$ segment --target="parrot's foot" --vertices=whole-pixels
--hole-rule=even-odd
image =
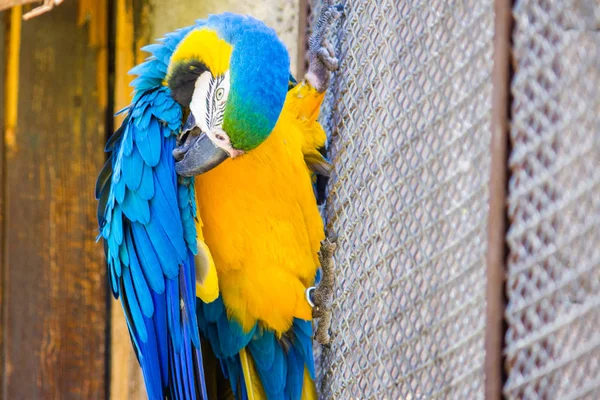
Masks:
[[[333,253],[336,247],[337,237],[327,238],[321,242],[321,248],[319,253],[319,257],[322,273],[321,280],[316,288],[312,287],[307,290],[307,298],[313,307],[312,315],[314,319],[319,319],[319,321],[315,335],[316,340],[323,345],[328,345],[331,339],[329,332],[331,322],[334,279],[333,268]]]
[[[309,69],[306,78],[310,85],[314,87],[320,93],[326,91],[329,85],[330,77],[330,72],[335,71],[339,68],[339,62],[335,55],[335,51],[326,36],[328,29],[332,24],[336,20],[342,15],[343,9],[343,5],[332,5],[326,0],[320,15],[309,41]]]
[[[60,5],[64,0],[44,0],[43,4],[25,14],[23,17],[24,20],[28,20],[35,17],[45,13],[51,10],[56,6]]]

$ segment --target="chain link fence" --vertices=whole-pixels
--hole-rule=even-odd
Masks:
[[[514,76],[511,88],[513,97],[510,136],[512,147],[509,163],[510,173],[508,206],[510,224],[507,239],[509,249],[507,289],[508,301],[506,316],[508,327],[505,353],[508,376],[503,390],[508,399],[600,399],[600,25],[600,2],[578,0],[522,0],[514,8]]]
[[[485,309],[485,263],[490,155],[491,80],[493,41],[493,2],[476,0],[452,1],[443,0],[383,1],[356,0],[345,2],[345,16],[333,32],[333,43],[342,64],[322,109],[322,121],[330,136],[330,153],[335,169],[329,189],[326,217],[328,234],[336,233],[340,239],[335,259],[337,277],[332,330],[333,342],[329,348],[322,348],[318,360],[318,388],[323,399],[348,399],[483,398],[483,376]],[[312,1],[312,15],[318,15],[321,1]]]

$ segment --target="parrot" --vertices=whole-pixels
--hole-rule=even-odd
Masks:
[[[133,95],[130,105],[118,113],[126,116],[104,147],[109,156],[96,181],[99,230],[98,238],[103,240],[110,291],[122,306],[132,345],[141,368],[149,399],[316,399],[312,320],[327,310],[331,288],[319,283],[325,231],[318,204],[323,203],[324,187],[333,167],[326,156],[326,133],[317,120],[331,76],[339,64],[325,31],[341,15],[344,7],[326,2],[309,42],[309,69],[301,83],[291,75],[288,51],[272,29],[253,17],[229,13],[210,15],[141,49],[151,55],[129,72],[137,77],[132,81]]]

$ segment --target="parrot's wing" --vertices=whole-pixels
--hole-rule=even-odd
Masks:
[[[99,210],[100,236],[104,238],[110,286],[113,294],[121,300],[132,341],[143,372],[149,398],[194,399],[201,393],[206,398],[202,361],[195,309],[195,283],[194,254],[196,250],[195,205],[192,179],[177,178],[172,151],[176,145],[176,134],[180,131],[182,122],[182,109],[172,98],[168,88],[162,85],[170,55],[185,31],[178,31],[159,44],[146,47],[154,56],[131,71],[139,76],[132,82],[136,90],[133,102],[122,125],[109,141],[106,150],[112,153],[97,182],[96,195],[100,200]]]

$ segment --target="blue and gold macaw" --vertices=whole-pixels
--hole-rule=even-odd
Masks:
[[[340,7],[325,6],[310,44],[310,64],[306,79],[298,84],[291,78],[289,56],[273,30],[254,18],[227,13],[213,16],[166,36],[161,42],[143,48],[153,55],[130,72],[138,76],[133,82],[134,96],[122,125],[105,145],[111,156],[99,176],[96,189],[99,206],[100,235],[104,240],[110,287],[122,304],[133,345],[141,366],[149,399],[241,398],[248,399],[315,399],[311,296],[319,264],[318,252],[325,233],[314,193],[316,174],[327,175],[331,168],[322,153],[327,138],[317,118],[331,72],[338,64],[324,34],[328,25],[340,15]]]

